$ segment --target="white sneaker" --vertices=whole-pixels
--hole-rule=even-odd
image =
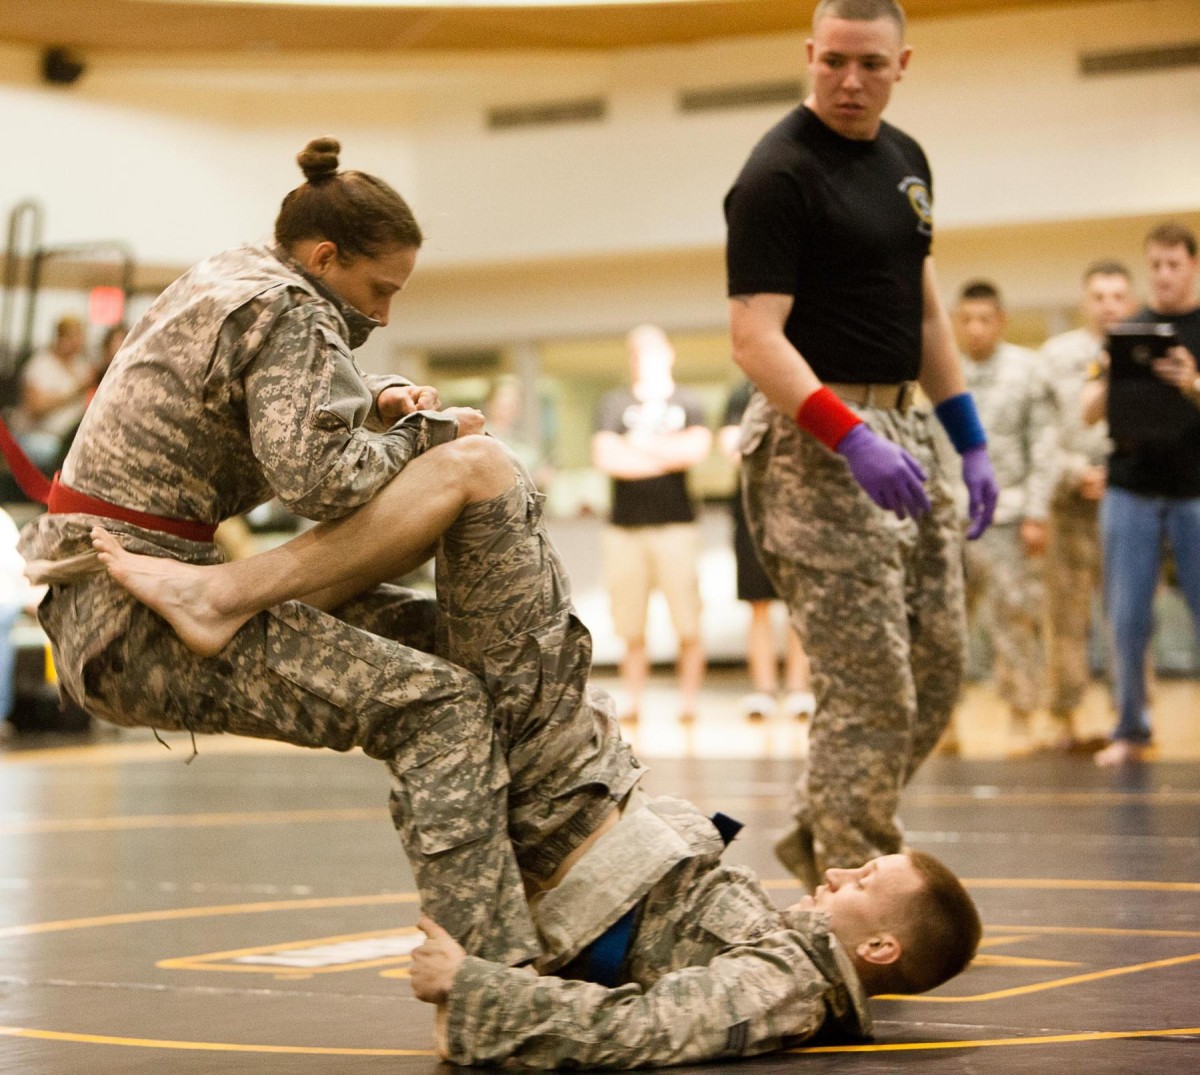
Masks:
[[[1123,739],[1115,739],[1107,747],[1094,755],[1094,763],[1102,767],[1116,767],[1131,763],[1141,762],[1145,759],[1149,750],[1150,745]]]
[[[795,691],[787,693],[783,703],[784,713],[790,718],[801,719],[815,714],[815,697],[811,691]]]
[[[765,692],[753,692],[743,696],[740,704],[742,715],[751,720],[761,720],[774,713],[776,708],[776,702],[773,696]]]

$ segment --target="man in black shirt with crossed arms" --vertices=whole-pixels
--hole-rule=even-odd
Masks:
[[[783,862],[812,888],[827,867],[851,867],[902,848],[902,832],[895,819],[900,791],[938,740],[958,697],[965,655],[960,523],[938,453],[931,413],[912,406],[915,381],[924,390],[959,454],[970,500],[970,539],[988,527],[997,493],[983,431],[965,386],[931,262],[932,198],[929,165],[915,140],[881,120],[893,88],[906,71],[912,50],[904,42],[904,14],[895,0],[820,0],[807,48],[812,94],[761,139],[726,198],[728,279],[735,361],[759,388],[742,422],[743,490],[750,528],[763,561],[812,659],[817,704],[806,771],[800,778],[795,828],[776,847]]]

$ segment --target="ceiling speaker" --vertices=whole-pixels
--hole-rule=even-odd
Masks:
[[[55,47],[44,50],[42,57],[42,71],[44,80],[48,83],[65,85],[74,84],[85,70],[85,64],[82,58],[68,49]]]

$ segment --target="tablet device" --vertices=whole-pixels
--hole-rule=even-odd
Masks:
[[[1110,436],[1116,441],[1131,444],[1162,445],[1178,439],[1195,430],[1198,418],[1197,410],[1176,387],[1158,378],[1153,371],[1153,362],[1179,343],[1174,326],[1169,323],[1142,322],[1117,325],[1109,330],[1106,347],[1110,360],[1110,372],[1107,412]]]
[[[1110,359],[1110,377],[1114,380],[1133,379],[1156,380],[1152,366],[1154,360],[1165,356],[1171,347],[1177,346],[1179,342],[1174,325],[1167,323],[1132,323],[1113,326],[1109,331],[1106,346]]]

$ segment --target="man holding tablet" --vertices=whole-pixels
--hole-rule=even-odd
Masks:
[[[1108,486],[1100,514],[1104,551],[1105,603],[1113,637],[1115,686],[1118,722],[1108,747],[1095,756],[1099,765],[1117,765],[1142,758],[1152,737],[1146,700],[1145,659],[1153,628],[1153,601],[1160,571],[1164,539],[1169,543],[1176,563],[1179,584],[1200,635],[1200,382],[1195,355],[1200,354],[1200,301],[1196,295],[1200,266],[1196,235],[1183,224],[1165,223],[1150,231],[1144,244],[1151,291],[1150,303],[1120,329],[1145,329],[1144,335],[1130,339],[1127,330],[1109,336],[1114,368],[1088,385],[1083,402],[1085,420],[1096,422],[1107,415],[1115,444],[1108,465]],[[1161,398],[1160,384],[1175,389]],[[1148,367],[1155,381],[1138,375]],[[1139,412],[1131,422],[1128,411],[1133,407]]]

